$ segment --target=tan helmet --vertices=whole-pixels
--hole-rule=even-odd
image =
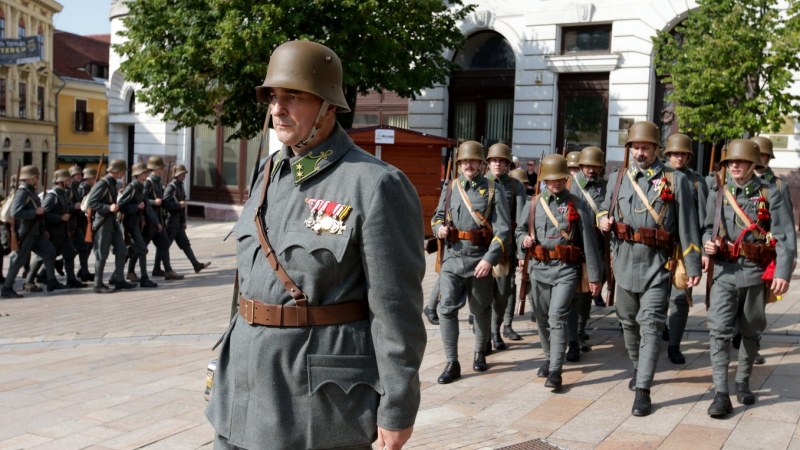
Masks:
[[[654,144],[658,147],[660,147],[660,136],[658,128],[655,123],[648,121],[643,121],[632,124],[628,131],[628,135],[625,146],[629,147],[632,142],[649,142]]]
[[[77,174],[81,174],[82,170],[78,165],[74,165],[70,167],[68,171],[69,175],[72,176]]]
[[[179,175],[187,173],[187,170],[185,166],[181,164],[179,164],[174,167],[173,174],[172,176],[175,177],[179,176]]]
[[[126,161],[122,160],[111,160],[108,167],[107,171],[110,172],[125,172],[127,169],[127,165]]]
[[[465,141],[458,147],[457,161],[468,160],[474,160],[485,161],[483,148],[481,144],[475,141]]]
[[[88,168],[84,168],[82,173],[83,175],[83,179],[97,178],[97,171],[95,168],[91,168],[87,167]]]
[[[487,157],[486,159],[488,160],[492,158],[501,158],[506,160],[510,165],[513,161],[511,151],[509,147],[505,144],[501,143],[496,143],[489,147]]]
[[[604,152],[598,147],[593,146],[589,146],[581,150],[580,154],[580,158],[578,162],[579,165],[596,166],[604,167],[605,163],[604,158],[605,160]]]
[[[509,176],[513,178],[518,180],[524,184],[527,184],[529,181],[526,170],[519,168],[518,168],[509,172]]]
[[[751,139],[758,146],[760,154],[768,154],[771,160],[775,158],[773,150],[773,145],[772,140],[765,136],[757,136]]]
[[[132,167],[132,172],[131,172],[133,176],[137,176],[145,172],[149,172],[150,169],[148,168],[147,164],[143,162],[135,163]]]
[[[570,151],[566,156],[567,164],[568,168],[577,168],[579,167],[579,163],[581,156],[581,151]]]
[[[726,155],[721,162],[725,162],[733,160],[742,160],[751,162],[760,168],[762,164],[758,147],[752,140],[746,139],[737,139],[730,142],[727,146],[727,151]]]
[[[164,167],[163,157],[159,156],[151,156],[148,160],[147,164],[147,168],[152,170],[156,169],[160,169]]]
[[[20,170],[20,174],[19,179],[20,181],[29,180],[35,177],[40,177],[40,172],[37,166],[30,165],[25,165]]]
[[[669,136],[667,140],[665,145],[664,154],[667,155],[671,153],[684,153],[693,154],[693,150],[691,144],[691,138],[685,134],[679,133],[674,133]]]
[[[323,45],[309,41],[299,40],[286,42],[277,47],[271,55],[266,76],[262,85],[255,88],[257,100],[263,103],[269,103],[269,88],[282,88],[312,93],[338,108],[339,112],[350,112],[342,90],[343,73],[341,62],[335,52]]]
[[[541,164],[540,180],[548,181],[564,179],[570,177],[570,174],[568,170],[567,160],[560,154],[548,154],[542,159]]]
[[[67,181],[71,179],[70,170],[66,169],[59,169],[54,172],[53,181],[56,183]]]

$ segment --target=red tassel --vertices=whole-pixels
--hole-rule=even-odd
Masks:
[[[774,260],[770,262],[770,263],[765,269],[763,274],[762,275],[762,280],[767,281],[765,282],[771,283],[774,277],[775,271],[775,262]]]

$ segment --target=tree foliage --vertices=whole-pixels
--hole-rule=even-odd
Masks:
[[[672,32],[660,32],[654,37],[656,70],[664,83],[672,84],[674,90],[669,97],[675,104],[681,131],[703,136],[710,141],[738,138],[747,135],[752,136],[762,131],[774,132],[779,129],[786,115],[800,110],[798,104],[799,96],[788,93],[792,80],[792,71],[800,69],[800,21],[798,0],[788,0],[789,10],[781,11],[778,7],[778,0],[698,0],[698,9],[689,12],[688,18]]]
[[[255,101],[254,88],[263,82],[270,54],[280,44],[291,39],[307,39],[327,45],[338,54],[343,63],[345,92],[353,109],[357,93],[367,93],[369,89],[393,91],[404,97],[413,97],[425,88],[444,81],[455,65],[443,56],[443,50],[461,46],[463,38],[456,24],[473,10],[473,6],[464,6],[461,1],[423,0],[130,0],[126,3],[131,13],[124,18],[126,42],[113,47],[123,57],[122,70],[126,78],[143,86],[136,96],[149,106],[149,112],[158,114],[182,127],[220,122],[227,126],[240,127],[234,137],[251,137],[259,131],[266,108]]]

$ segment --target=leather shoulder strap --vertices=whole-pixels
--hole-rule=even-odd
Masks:
[[[537,241],[535,229],[535,208],[537,203],[538,203],[541,196],[538,194],[531,199],[530,204],[528,222],[529,233],[532,237],[535,243]]]

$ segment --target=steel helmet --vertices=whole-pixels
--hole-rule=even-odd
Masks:
[[[174,167],[173,173],[173,177],[176,177],[182,174],[188,173],[187,172],[187,170],[185,166],[181,164],[179,164]]]
[[[691,138],[684,134],[676,133],[669,136],[666,142],[664,152],[667,155],[671,153],[687,153],[693,155],[693,150],[691,146]]]
[[[263,103],[269,103],[269,88],[282,88],[311,93],[321,98],[330,104],[337,106],[339,112],[350,112],[342,90],[343,72],[341,63],[337,54],[324,45],[305,40],[296,40],[283,43],[274,50],[270,58],[266,76],[262,85],[255,88],[257,100]]]
[[[487,156],[487,160],[493,158],[501,158],[507,160],[509,164],[513,162],[510,148],[506,144],[500,143],[496,143],[489,147]]]
[[[131,172],[133,176],[137,176],[143,173],[143,172],[147,172],[150,170],[145,162],[141,162],[137,163],[132,166],[132,172]]]
[[[648,121],[643,121],[632,124],[628,131],[628,135],[625,146],[629,147],[632,142],[649,142],[654,144],[658,147],[660,147],[660,136],[658,128],[655,123]]]
[[[759,167],[763,167],[760,157],[758,146],[752,140],[746,139],[737,139],[728,143],[726,156],[721,161],[725,162],[733,160],[741,160],[748,161]]]
[[[83,169],[83,178],[85,179],[92,178],[96,178],[97,174],[97,170],[94,168],[88,168],[88,167]]]
[[[155,169],[160,169],[164,167],[163,157],[159,156],[151,156],[148,160],[147,164],[147,168],[152,170]]]
[[[457,158],[457,162],[464,160],[477,160],[485,162],[483,148],[481,144],[475,141],[465,141],[459,146],[458,151]]]
[[[768,154],[771,160],[775,158],[773,150],[773,143],[768,137],[764,136],[757,136],[751,139],[758,146],[760,154]]]
[[[540,180],[547,181],[558,180],[570,177],[567,161],[561,154],[548,154],[542,159],[541,164]]]
[[[20,170],[20,174],[19,179],[20,181],[27,180],[40,176],[40,173],[38,167],[31,165],[25,165]]]
[[[123,160],[111,160],[109,163],[108,172],[125,172],[127,169],[127,163]]]
[[[567,164],[568,168],[578,168],[579,166],[579,161],[581,157],[581,151],[571,151],[573,152],[569,152],[566,156]]]
[[[70,176],[77,175],[75,174],[80,174],[82,170],[78,165],[74,165],[69,168],[68,172]]]
[[[604,158],[605,160],[604,153],[599,147],[592,146],[588,146],[581,150],[580,154],[580,158],[578,162],[579,165],[598,166],[602,167],[605,165]]]
[[[524,184],[527,184],[529,181],[526,170],[519,168],[513,170],[509,172],[509,176],[513,178],[518,180]]]
[[[70,170],[66,169],[59,169],[54,172],[53,181],[56,183],[63,182],[71,179]]]

